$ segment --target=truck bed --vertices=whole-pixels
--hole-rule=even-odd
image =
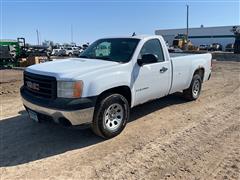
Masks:
[[[200,68],[200,67],[204,69],[204,76],[203,81],[207,80],[211,71],[210,66],[211,68],[211,54],[207,53],[201,54],[181,53],[170,53],[171,60],[173,69],[172,78],[172,88],[171,93],[182,90],[188,88],[191,82],[193,76],[194,70]]]

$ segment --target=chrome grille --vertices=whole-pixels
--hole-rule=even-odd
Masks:
[[[57,88],[56,90],[57,86],[56,78],[51,76],[40,75],[31,73],[25,71],[24,74],[24,86],[26,91],[34,96],[36,96],[48,99],[54,99],[56,98]]]

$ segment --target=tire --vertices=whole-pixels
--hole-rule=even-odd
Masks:
[[[199,96],[201,91],[202,85],[202,79],[200,75],[198,74],[196,74],[194,75],[189,88],[183,91],[183,96],[187,99],[192,101],[193,100],[199,99],[198,98]]]
[[[120,134],[125,127],[129,119],[129,112],[130,110],[128,102],[125,97],[119,94],[106,94],[97,102],[95,110],[93,119],[92,128],[93,132],[99,136],[104,137],[102,138],[108,139],[112,138]]]

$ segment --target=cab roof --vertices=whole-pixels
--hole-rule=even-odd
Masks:
[[[141,39],[152,38],[158,38],[162,36],[158,35],[136,35],[134,36],[114,36],[101,38],[101,39],[112,38],[110,39],[114,38],[112,39],[117,38],[127,38],[138,39],[143,40]]]

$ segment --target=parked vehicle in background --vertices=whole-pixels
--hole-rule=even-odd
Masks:
[[[78,50],[79,50],[79,54],[83,51],[83,47],[81,46],[77,46]]]
[[[82,48],[83,51],[88,48],[89,45],[88,44],[84,44],[83,43]]]
[[[234,44],[227,44],[225,48],[225,51],[228,52],[234,52]]]
[[[78,57],[82,51],[82,50],[78,48],[78,49],[73,51],[73,56]]]
[[[222,51],[223,49],[221,44],[217,43],[214,43],[210,45],[208,50],[211,51]]]
[[[25,69],[24,74],[24,84],[21,89],[21,94],[24,105],[29,114],[30,118],[36,121],[42,121],[43,117],[47,117],[57,123],[68,125],[90,124],[93,130],[96,134],[105,138],[111,138],[121,133],[129,119],[131,108],[149,101],[177,92],[183,92],[184,97],[189,100],[197,100],[201,91],[202,83],[210,79],[211,71],[211,59],[212,57],[210,53],[202,54],[183,54],[177,53],[169,54],[167,47],[162,36],[134,36],[130,37],[105,38],[96,41],[80,54],[80,58],[76,58],[64,59],[60,61],[54,61],[31,66]],[[104,48],[102,54],[99,47],[107,44],[109,48]],[[98,53],[95,49],[99,49]]]
[[[238,38],[236,38],[234,45],[234,53],[236,54],[240,54],[240,37]]]
[[[26,57],[31,56],[45,56],[50,57],[51,53],[51,50],[49,50],[48,46],[38,45],[31,45],[27,44],[25,49],[25,53]]]
[[[77,56],[81,53],[80,52],[79,48],[75,47],[67,47],[66,49],[65,47],[66,55],[69,56],[74,56],[72,55]]]
[[[208,50],[209,49],[209,45],[203,44],[199,46],[199,50]]]
[[[66,54],[66,52],[64,48],[62,47],[58,47],[60,48],[53,49],[51,55],[58,56],[65,56]]]

